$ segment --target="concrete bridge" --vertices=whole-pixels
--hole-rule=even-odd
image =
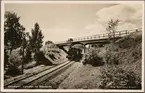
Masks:
[[[68,51],[68,49],[66,50],[67,49],[63,47],[68,47],[78,44],[80,44],[84,46],[84,50],[86,46],[86,45],[99,44],[106,44],[110,43],[110,40],[114,40],[112,39],[116,40],[123,37],[128,35],[134,32],[141,31],[142,31],[142,28],[136,28],[138,29],[126,30],[120,31],[116,31],[113,35],[108,33],[104,34],[100,34],[88,36],[75,38],[71,38],[70,42],[69,40],[58,42],[55,43],[58,47],[62,49],[66,52]],[[114,38],[113,36],[114,34]]]

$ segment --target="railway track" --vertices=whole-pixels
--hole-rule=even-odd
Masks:
[[[53,76],[57,73],[58,75],[59,71],[62,71],[60,70],[64,69],[73,64],[73,62],[68,61],[66,62],[56,66],[53,66],[49,68],[34,74],[35,75],[26,76],[28,77],[21,78],[17,80],[4,84],[4,88],[7,89],[22,89],[27,87],[23,87],[25,86],[34,85],[37,85],[35,84],[39,82],[37,81],[41,82],[43,80],[45,79],[43,78],[47,79]]]

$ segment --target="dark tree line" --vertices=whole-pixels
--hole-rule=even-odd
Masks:
[[[24,63],[27,63],[31,61],[32,59],[31,54],[33,53],[35,54],[40,51],[40,49],[42,46],[43,41],[42,40],[44,37],[40,28],[39,24],[37,23],[34,24],[34,28],[31,30],[31,34],[33,35],[29,35],[28,31],[26,34],[25,29],[25,27],[21,24],[20,23],[20,18],[16,13],[7,11],[6,13],[5,11],[4,22],[4,62],[5,60],[4,64],[6,68],[7,67],[10,70],[14,70],[10,68],[12,67],[10,66],[16,66],[16,64],[14,64],[9,60],[9,56],[10,57],[13,50],[19,48],[20,48],[22,57],[22,70],[21,70],[23,74],[23,67]]]

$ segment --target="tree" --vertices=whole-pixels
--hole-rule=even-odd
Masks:
[[[73,39],[74,38],[70,38],[67,40],[68,46],[69,44],[69,49],[72,47]]]
[[[73,41],[72,37],[71,39],[70,37],[67,41],[68,43],[72,43]]]
[[[111,19],[108,23],[108,25],[106,29],[109,33],[109,39],[114,38],[115,38],[116,27],[118,26],[119,22],[119,20],[113,20]]]
[[[32,29],[31,34],[32,32],[32,36],[30,36],[30,45],[33,53],[34,52],[35,53],[39,51],[42,46],[43,41],[42,40],[44,37],[41,30],[40,29],[39,25],[40,24],[36,23],[35,22],[34,29]]]
[[[17,48],[20,47],[23,41],[23,37],[25,28],[24,29],[23,25],[21,25],[19,21],[20,20],[20,16],[19,18],[16,13],[10,12],[6,12],[5,14],[4,29],[4,43],[5,47],[6,47],[10,50],[10,54],[12,50]]]
[[[24,71],[24,66],[25,58],[24,54],[26,46],[27,46],[27,42],[25,37],[26,37],[24,33],[23,38],[23,40],[21,45],[22,53],[22,58],[23,58],[22,62],[22,66],[21,71],[23,72],[21,72],[23,75]]]
[[[27,45],[25,49],[25,60],[24,58],[25,63],[27,63],[31,61],[32,59],[31,52],[32,54],[30,42],[30,36],[28,31],[26,34],[26,41]]]
[[[51,41],[47,41],[46,40],[45,45],[54,43]]]
[[[30,38],[30,37],[28,32],[23,35],[23,40],[21,46],[21,50],[23,61],[22,59],[22,64],[21,73],[25,72],[24,71],[24,63],[27,63],[31,61],[32,60],[31,56],[31,52],[30,43],[28,39]]]
[[[20,16],[19,18],[16,13],[7,11],[6,13],[5,11],[5,15],[4,28],[4,38],[5,54],[5,58],[4,56],[5,60],[5,65],[12,65],[10,64],[9,63],[8,56],[8,52],[9,50],[11,55],[12,50],[18,48],[18,47],[22,47],[23,52],[22,57],[23,55],[22,66],[22,72],[23,70],[24,53],[24,50],[26,46],[25,31],[24,33],[25,27],[24,29],[23,25],[21,25],[19,21],[20,20]],[[16,64],[12,64],[15,65],[12,67],[15,67],[9,70],[13,70],[15,68]]]

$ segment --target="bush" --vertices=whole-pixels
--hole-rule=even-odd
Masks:
[[[8,69],[5,74],[8,75],[15,76],[21,74],[21,70],[15,65],[12,64],[8,66]]]
[[[8,66],[8,71],[7,69],[6,74],[10,75],[14,75],[12,76],[20,74],[20,70],[21,72],[20,68],[22,63],[22,57],[20,52],[20,48],[13,50],[9,56],[9,57],[8,61],[9,59]]]
[[[119,54],[119,52],[109,49],[107,49],[106,52],[105,56],[105,60],[107,64],[114,64],[118,65],[119,63],[119,58],[118,60]]]
[[[121,68],[120,68],[117,66],[109,65],[111,66],[107,66],[101,69],[103,70],[101,70],[102,74],[100,76],[101,81],[99,87],[103,89],[141,89],[141,78],[138,77],[134,72],[130,71],[131,70],[126,71]]]
[[[27,63],[31,62],[32,61],[32,57],[31,52],[29,49],[26,49],[26,53],[24,58],[24,62]]]
[[[142,50],[141,43],[137,42],[131,46],[130,45],[131,44],[127,44],[128,45],[130,46],[127,47],[126,49],[124,45],[124,48],[121,47],[121,49],[119,45],[120,45],[118,41],[118,44],[115,44],[111,46],[112,45],[108,46],[104,46],[106,47],[105,62],[108,64],[114,64],[116,65],[124,63],[131,63],[135,62],[140,59],[142,58]],[[125,42],[124,40],[124,43],[126,46],[126,41],[128,41],[127,39]],[[137,39],[137,41],[140,41],[140,39]],[[121,43],[123,44],[123,42]],[[136,38],[135,39],[136,41]]]
[[[93,48],[92,48],[88,50],[83,61],[84,66],[86,64],[91,64],[93,66],[99,66],[104,64],[103,59],[104,58],[99,57],[97,50]]]
[[[40,51],[36,53],[35,52],[34,59],[37,63],[35,64],[38,65],[43,64],[46,65],[51,65],[52,64],[49,60],[45,58],[45,53],[44,55],[43,51]]]
[[[138,44],[142,42],[142,35],[139,31],[138,33],[132,33],[131,35],[127,36],[124,37],[116,42],[116,43],[119,47],[120,48],[124,48],[122,49],[129,48]]]
[[[142,51],[141,42],[142,38],[140,33],[132,33],[132,34],[122,38],[115,43],[108,46],[106,46],[106,51],[105,60],[107,64],[101,69],[101,73],[100,77],[101,81],[100,84],[100,88],[107,89],[141,89],[141,67]]]

